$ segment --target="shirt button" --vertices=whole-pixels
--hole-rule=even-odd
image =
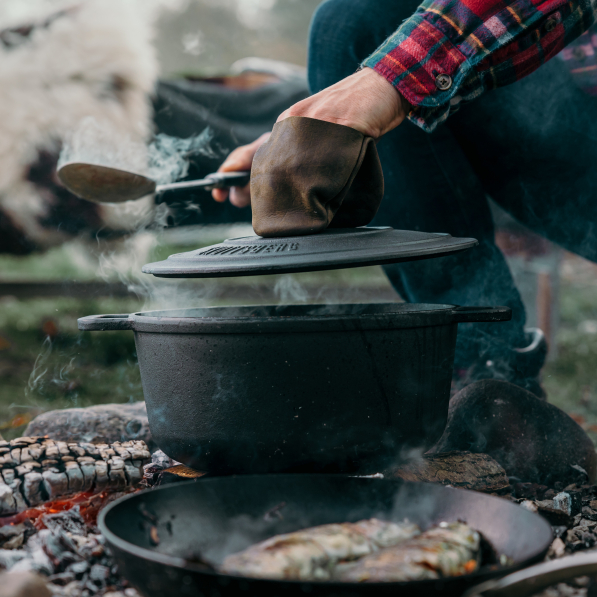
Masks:
[[[451,87],[453,82],[451,76],[446,74],[440,74],[435,78],[436,87],[441,91],[448,91]]]
[[[548,33],[552,31],[556,28],[557,24],[557,18],[549,18],[545,23],[544,27],[546,32],[548,32]]]

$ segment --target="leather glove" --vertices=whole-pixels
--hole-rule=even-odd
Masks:
[[[328,227],[349,228],[367,225],[374,217],[382,200],[384,191],[382,170],[374,139],[350,127],[304,117],[289,117],[275,125],[270,139],[260,147],[254,158],[251,176],[251,194],[253,225],[255,233],[263,237],[281,237],[319,233]]]

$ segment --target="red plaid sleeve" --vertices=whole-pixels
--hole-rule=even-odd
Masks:
[[[413,106],[410,119],[429,133],[463,101],[470,101],[490,89],[512,83],[531,73],[589,28],[594,22],[594,8],[589,0],[425,0],[416,11],[363,65],[372,68],[391,82]]]

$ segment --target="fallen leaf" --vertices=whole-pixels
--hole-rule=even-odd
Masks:
[[[4,430],[9,429],[20,427],[27,424],[32,420],[33,416],[31,413],[23,413],[16,415],[9,421],[0,425],[0,430]]]

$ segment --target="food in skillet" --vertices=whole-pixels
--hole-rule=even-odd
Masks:
[[[331,580],[335,566],[340,562],[352,561],[408,540],[420,533],[419,526],[408,523],[397,524],[373,518],[354,523],[328,524],[274,537],[252,546],[241,552],[225,558],[220,572],[259,578],[297,580]]]
[[[458,522],[454,523],[442,523],[411,539],[396,546],[384,549],[364,557],[353,563],[341,564],[334,570],[334,580],[357,582],[395,582],[424,580],[463,575],[475,571],[480,564],[480,534],[464,524]]]
[[[329,524],[271,538],[225,559],[220,572],[259,578],[294,580],[330,580],[346,582],[395,582],[434,579],[471,573],[478,568],[480,557],[480,534],[463,523],[443,523],[422,533],[416,525],[408,523],[399,524],[371,519],[353,523]]]

